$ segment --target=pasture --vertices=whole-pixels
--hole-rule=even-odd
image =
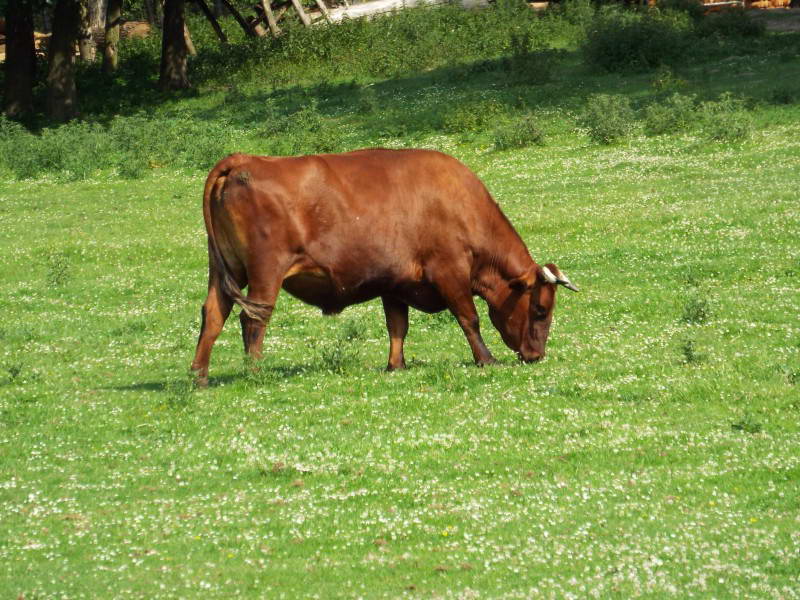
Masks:
[[[508,82],[492,70],[433,71],[357,84],[216,90],[176,101],[157,114],[207,122],[211,132],[228,130],[226,141],[197,139],[203,145],[268,153],[275,140],[334,132],[342,149],[373,145],[437,148],[461,159],[483,179],[540,264],[555,261],[582,290],[580,294],[560,290],[545,361],[521,365],[492,328],[481,301],[482,332],[499,365],[476,369],[461,330],[450,315],[411,312],[405,372],[384,373],[388,343],[379,301],[357,306],[332,319],[282,293],[266,335],[264,360],[255,366],[243,360],[235,309],[213,351],[209,389],[195,389],[188,375],[206,289],[207,259],[201,204],[203,169],[153,164],[130,180],[102,168],[77,178],[55,174],[0,181],[0,597],[29,598],[399,598],[559,598],[702,597],[798,598],[800,588],[800,91],[785,85],[800,76],[797,52],[777,61],[768,52],[729,56],[677,71],[623,75],[586,72],[572,52],[547,83]],[[595,93],[624,94],[638,112],[627,135],[609,146],[594,141],[586,107]],[[314,129],[246,133],[236,114],[250,114],[267,99],[278,112],[286,95],[315,106]],[[695,125],[657,135],[645,108],[675,92],[707,102]],[[499,150],[493,123],[470,117],[463,105],[510,120],[533,118],[542,144]],[[730,126],[746,123],[742,137],[718,133],[716,113]],[[726,91],[742,101],[725,106]]]

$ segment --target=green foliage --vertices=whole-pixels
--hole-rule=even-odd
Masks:
[[[454,134],[463,133],[475,134],[489,129],[506,120],[508,115],[506,108],[502,103],[495,99],[478,99],[460,103],[453,107],[448,107],[447,112],[442,116],[441,127],[445,132]]]
[[[707,139],[717,142],[741,142],[750,137],[753,126],[752,119],[746,109],[744,101],[730,93],[726,92],[716,101],[711,101],[703,103],[700,108],[702,123],[702,132]]]
[[[565,0],[559,4],[564,17],[568,22],[579,27],[583,30],[589,27],[596,14],[595,4],[590,0]]]
[[[652,69],[662,65],[679,65],[685,62],[690,53],[693,35],[691,20],[685,13],[674,11],[660,11],[656,10],[628,11],[609,9],[598,15],[589,28],[582,48],[585,59],[589,65],[610,72],[639,71]]]
[[[596,94],[589,97],[585,109],[579,119],[580,126],[586,129],[589,136],[592,140],[604,144],[611,144],[627,137],[633,132],[637,125],[636,115],[627,97],[619,94]]]
[[[511,121],[506,124],[501,125],[494,130],[494,147],[498,150],[505,150],[536,145],[540,146],[544,145],[545,136],[534,115],[528,114]]]
[[[681,320],[690,324],[702,324],[707,323],[711,315],[710,307],[709,303],[706,299],[699,296],[691,296],[684,304]]]
[[[769,99],[772,103],[780,105],[788,105],[797,102],[800,97],[800,87],[789,85],[782,85],[774,88],[769,94]]]
[[[739,431],[750,434],[754,434],[761,433],[763,429],[763,424],[757,421],[751,413],[746,412],[741,419],[731,424],[731,428],[736,431]]]
[[[683,359],[686,364],[693,364],[701,362],[705,359],[705,356],[697,351],[695,342],[693,338],[686,338],[681,342],[680,349]]]
[[[731,8],[715,14],[708,15],[698,23],[698,35],[705,37],[713,36],[720,38],[751,38],[763,36],[765,32],[764,21],[753,19],[750,13],[740,8]]]
[[[659,101],[658,100],[647,106],[644,112],[645,131],[649,134],[670,134],[686,130],[693,126],[697,120],[696,103],[695,95],[685,95],[675,92],[666,98]]]

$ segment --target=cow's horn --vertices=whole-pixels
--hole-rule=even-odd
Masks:
[[[541,268],[545,278],[548,283],[555,284],[559,283],[558,277],[552,273],[548,267],[545,266]]]
[[[570,290],[577,292],[579,291],[579,288],[572,283],[567,276],[560,271],[560,269],[557,269],[557,278],[558,276],[557,284],[563,285],[565,287]]]
[[[572,283],[567,276],[556,267],[555,269],[556,273],[555,274],[546,266],[542,268],[546,280],[551,283],[561,285],[572,291],[578,292],[579,288]]]

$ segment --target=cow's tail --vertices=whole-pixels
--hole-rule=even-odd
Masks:
[[[244,163],[249,157],[242,154],[235,154],[227,157],[219,162],[208,175],[204,188],[203,205],[203,212],[208,238],[211,266],[212,270],[216,271],[222,291],[229,296],[235,303],[239,304],[246,315],[265,324],[272,311],[272,307],[266,304],[252,301],[246,298],[230,271],[217,242],[212,219],[212,200],[218,200],[213,195],[221,194],[224,183],[218,184],[219,179],[227,176],[232,169]]]

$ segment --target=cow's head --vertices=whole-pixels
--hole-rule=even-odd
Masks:
[[[555,264],[550,263],[543,267],[535,264],[523,275],[500,284],[497,293],[496,302],[490,303],[489,313],[493,324],[498,330],[507,346],[518,353],[520,359],[526,362],[537,361],[544,357],[546,344],[554,310],[557,285],[561,285],[573,291],[579,290]]]

